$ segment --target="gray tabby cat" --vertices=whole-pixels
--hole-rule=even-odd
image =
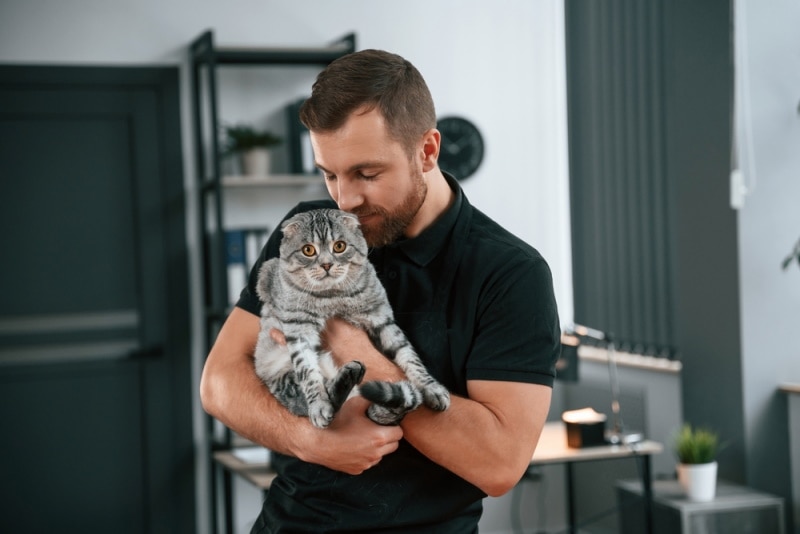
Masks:
[[[313,425],[320,428],[327,427],[340,407],[351,394],[358,392],[373,403],[368,410],[367,416],[378,424],[397,424],[407,412],[417,408],[421,402],[439,412],[449,407],[449,392],[430,375],[402,331],[396,324],[384,289],[367,257],[368,249],[356,216],[339,210],[321,209],[298,214],[284,222],[279,258],[267,260],[259,270],[257,292],[262,302],[261,327],[255,353],[255,371],[277,399],[296,415],[308,416]],[[408,380],[396,383],[373,381],[356,388],[366,372],[363,364],[354,360],[337,369],[329,353],[321,351],[321,334],[328,318],[339,317],[366,331],[375,347],[402,369]],[[276,343],[269,334],[271,328],[279,329],[286,338],[286,346]]]

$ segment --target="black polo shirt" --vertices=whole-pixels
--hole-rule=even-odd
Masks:
[[[370,257],[386,289],[396,317],[433,376],[458,395],[467,396],[467,380],[498,380],[540,384],[552,387],[560,345],[560,328],[549,267],[537,251],[470,205],[457,182],[448,176],[448,182],[457,195],[451,207],[430,227],[414,239],[405,239],[370,252]],[[279,475],[273,483],[253,532],[363,532],[461,534],[477,531],[483,491],[427,459],[403,440],[399,449],[371,469],[355,477],[281,455],[273,454],[273,463]],[[261,305],[254,290],[258,264],[279,254],[280,231],[275,231],[266,245],[236,306],[258,315]],[[331,200],[300,203],[289,215],[318,208],[337,207]]]

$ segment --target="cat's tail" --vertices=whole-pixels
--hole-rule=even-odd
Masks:
[[[359,386],[360,393],[362,396],[376,404],[389,408],[409,411],[417,408],[422,403],[422,395],[420,391],[408,381],[395,382],[377,381],[370,381]]]

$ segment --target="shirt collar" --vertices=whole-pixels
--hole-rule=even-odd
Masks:
[[[449,174],[443,173],[450,187],[455,195],[453,202],[444,213],[419,235],[410,239],[403,239],[386,246],[386,250],[401,250],[405,255],[419,266],[423,267],[430,263],[443,248],[457,220],[463,201],[463,192],[457,181]]]

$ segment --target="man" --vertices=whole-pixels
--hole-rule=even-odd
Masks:
[[[271,449],[278,478],[273,482],[253,532],[370,532],[458,534],[476,532],[485,495],[500,496],[516,485],[529,463],[549,408],[556,360],[560,349],[560,331],[549,268],[540,255],[470,205],[454,178],[444,175],[436,165],[441,142],[430,92],[418,71],[402,57],[368,49],[340,58],[320,73],[300,116],[310,131],[317,166],[323,171],[329,193],[339,208],[357,214],[371,250],[370,256],[386,288],[397,319],[432,374],[453,393],[450,409],[438,413],[423,407],[407,415],[399,426],[379,426],[365,417],[368,402],[358,396],[347,401],[328,429],[316,429],[304,418],[293,416],[271,396],[254,373],[252,356],[258,333],[260,304],[253,290],[257,268],[217,338],[206,363],[200,387],[205,410],[240,434]],[[326,326],[326,343],[339,363],[357,359],[366,364],[366,380],[402,380],[402,372],[371,345],[365,333],[338,319]],[[279,231],[266,244],[259,262],[278,254]],[[334,206],[329,200],[302,204],[292,212]]]

